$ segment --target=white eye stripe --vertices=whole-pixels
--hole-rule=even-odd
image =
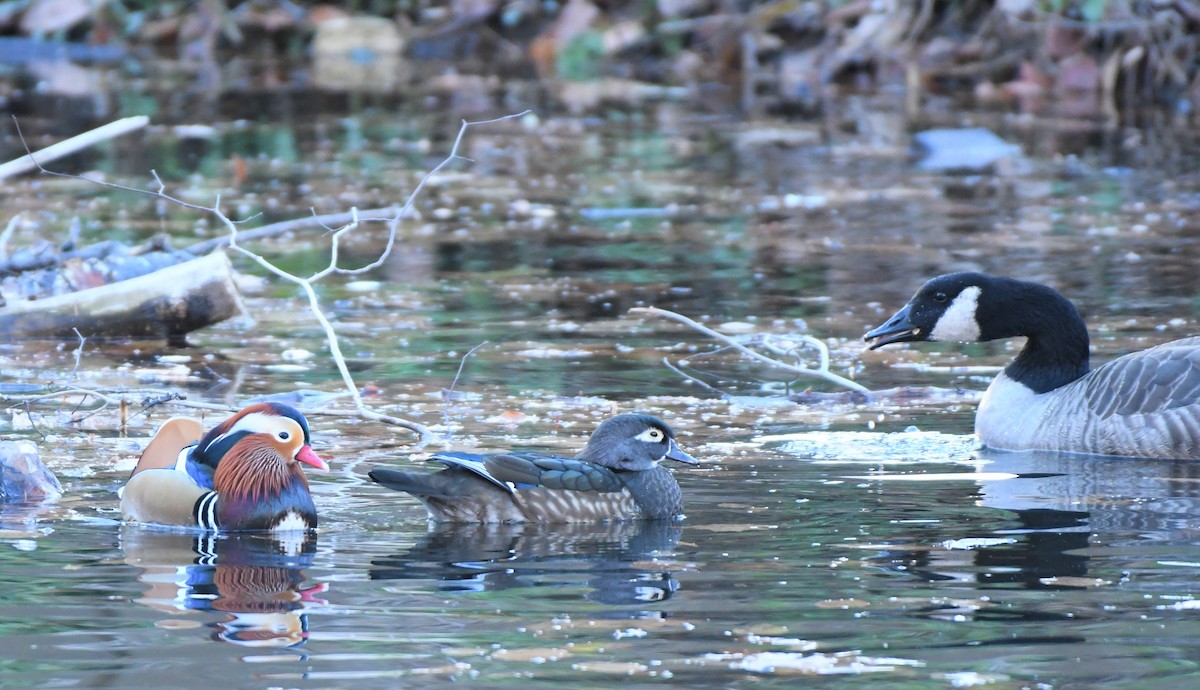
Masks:
[[[215,438],[205,449],[206,450],[226,438],[239,432],[245,431],[252,433],[266,433],[285,438],[280,434],[294,432],[300,435],[302,431],[293,419],[256,412],[245,416],[240,419],[226,432]]]

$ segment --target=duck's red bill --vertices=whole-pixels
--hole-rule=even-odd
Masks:
[[[324,471],[330,470],[328,464],[313,451],[310,446],[306,445],[296,454],[296,459],[303,463]]]

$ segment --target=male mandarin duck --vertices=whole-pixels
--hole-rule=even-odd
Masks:
[[[165,422],[148,445],[120,495],[122,513],[127,521],[193,527],[223,532],[260,530],[280,531],[316,528],[317,512],[300,462],[325,471],[329,466],[311,450],[308,423],[298,410],[280,403],[259,403],[245,408],[205,434],[198,420],[176,417]]]
[[[532,521],[565,523],[607,520],[681,518],[683,509],[681,489],[671,473],[659,463],[666,458],[693,465],[699,462],[677,446],[672,430],[659,418],[643,414],[621,414],[604,421],[592,434],[585,448],[573,457],[518,451],[479,455],[459,452],[437,453],[429,459],[449,466],[438,473],[413,473],[381,468],[370,470],[369,477],[380,485],[412,494],[425,505],[430,519],[439,522],[478,522],[487,523]]]

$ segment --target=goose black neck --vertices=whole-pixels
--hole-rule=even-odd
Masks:
[[[981,319],[981,340],[1025,336],[1027,342],[1017,358],[1004,369],[1008,377],[1025,385],[1037,393],[1044,393],[1058,388],[1087,374],[1089,370],[1089,338],[1085,324],[1073,303],[1051,288],[1037,284],[1001,278],[1003,290],[984,290],[979,310],[988,314],[988,319]]]

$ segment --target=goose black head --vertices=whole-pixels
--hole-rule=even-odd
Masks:
[[[869,350],[896,342],[937,341],[974,342],[984,339],[978,316],[980,300],[986,287],[995,279],[980,273],[963,272],[944,275],[930,280],[923,285],[905,306],[883,324],[865,334],[864,339],[870,341]]]

